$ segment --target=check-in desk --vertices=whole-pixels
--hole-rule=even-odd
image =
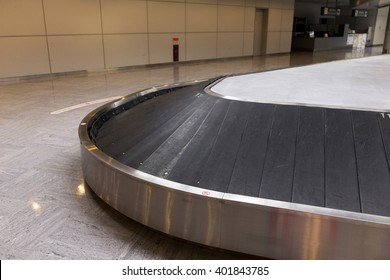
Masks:
[[[293,37],[292,42],[292,49],[295,50],[316,51],[336,49],[345,48],[352,48],[352,45],[347,45],[348,33],[348,25],[344,25],[344,31],[342,36],[317,37],[312,38],[308,37]]]

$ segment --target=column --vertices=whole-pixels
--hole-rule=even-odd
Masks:
[[[385,37],[383,48],[383,52],[384,54],[386,53],[390,53],[390,16],[388,16],[387,24],[386,28]]]

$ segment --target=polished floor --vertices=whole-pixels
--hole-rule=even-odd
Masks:
[[[363,52],[340,51],[311,53],[298,53],[250,58],[235,59],[134,68],[124,71],[80,73],[76,75],[59,76],[50,78],[39,78],[24,80],[2,79],[0,85],[0,259],[229,259],[250,258],[236,253],[215,250],[168,237],[136,223],[113,210],[96,197],[84,183],[80,165],[80,151],[77,131],[79,123],[86,114],[100,104],[94,101],[127,94],[157,85],[168,84],[223,75],[261,71],[357,57],[381,54],[381,48],[371,48]]]

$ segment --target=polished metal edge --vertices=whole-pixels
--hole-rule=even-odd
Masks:
[[[140,171],[125,165],[108,156],[98,149],[91,139],[88,130],[90,123],[106,112],[144,95],[167,88],[195,84],[200,81],[195,81],[187,83],[161,86],[134,93],[94,110],[83,119],[79,127],[79,135],[81,143],[82,167],[86,182],[98,196],[108,204],[128,217],[149,227],[173,236],[206,245],[265,257],[281,259],[390,259],[390,225],[390,218],[386,217],[272,200],[218,192],[182,184],[157,177]]]

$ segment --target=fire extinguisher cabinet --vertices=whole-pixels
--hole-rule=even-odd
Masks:
[[[175,62],[179,61],[179,38],[175,37],[173,39],[173,61]]]

